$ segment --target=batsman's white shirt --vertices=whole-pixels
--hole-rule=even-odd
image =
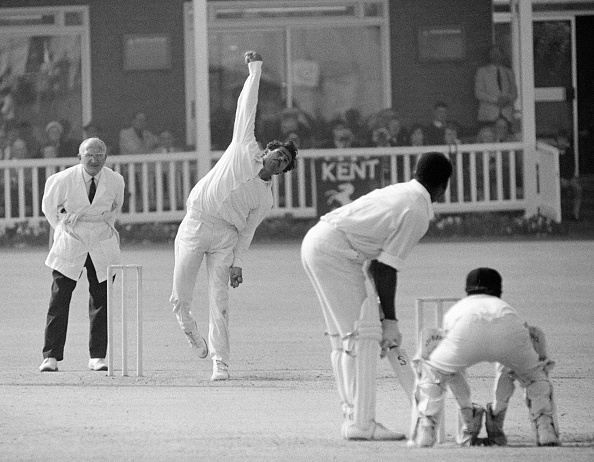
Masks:
[[[364,264],[366,260],[376,259],[398,270],[404,266],[404,262],[411,250],[425,233],[434,214],[429,193],[419,182],[414,180],[372,191],[350,203],[326,214],[307,234],[303,240],[301,252],[303,265],[317,293],[327,326],[327,333],[344,338],[354,331],[356,322],[361,318],[363,304],[367,298],[365,282]],[[379,322],[379,312],[375,311],[372,321]]]
[[[344,232],[355,250],[359,251],[369,260],[375,259],[398,270],[403,267],[406,257],[427,231],[434,214],[430,196],[427,190],[415,179],[408,182],[396,184],[374,190],[350,203],[332,211],[323,216],[321,220],[329,223],[339,230]]]
[[[257,227],[272,208],[273,202],[271,187],[272,182],[262,180],[258,175],[263,166],[263,154],[255,138],[254,129],[262,61],[249,62],[249,73],[239,98],[236,112],[232,142],[213,168],[198,182],[192,190],[187,201],[188,213],[197,215],[201,213],[224,221],[234,226],[238,233],[238,240],[234,250],[234,266],[243,267],[242,257],[249,246]]]

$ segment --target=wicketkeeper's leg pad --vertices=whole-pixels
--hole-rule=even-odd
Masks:
[[[537,446],[551,446],[559,444],[559,429],[557,415],[556,404],[553,391],[553,385],[549,377],[546,369],[546,365],[541,363],[537,368],[522,374],[515,373],[514,375],[525,390],[525,398],[536,439]]]

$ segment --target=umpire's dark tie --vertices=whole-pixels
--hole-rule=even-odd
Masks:
[[[88,198],[89,196],[89,202],[92,203],[96,192],[96,185],[94,177],[92,177],[90,186],[89,193]]]

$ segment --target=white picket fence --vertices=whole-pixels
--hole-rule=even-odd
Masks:
[[[275,177],[273,183],[274,207],[270,216],[292,215],[296,217],[313,217],[317,216],[318,180],[316,168],[323,160],[368,159],[380,160],[380,185],[410,180],[415,162],[419,155],[430,150],[440,151],[449,156],[454,164],[454,173],[444,201],[435,204],[436,213],[450,213],[519,210],[529,216],[540,213],[556,221],[561,221],[559,181],[558,152],[555,148],[539,143],[531,149],[522,143],[498,143],[455,146],[413,147],[300,150],[297,168],[291,174]],[[126,198],[119,222],[124,223],[157,222],[179,222],[185,214],[185,201],[198,178],[197,155],[194,151],[180,153],[109,156],[106,165],[121,173],[126,180]],[[45,220],[41,210],[41,201],[45,178],[78,162],[77,158],[33,159],[0,161],[0,192],[4,199],[0,206],[0,226],[7,226],[19,222]],[[212,161],[216,162],[222,152],[212,152]]]

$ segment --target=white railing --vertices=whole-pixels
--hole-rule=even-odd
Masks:
[[[529,215],[538,212],[560,222],[558,154],[556,149],[541,143],[531,150],[522,143],[499,143],[450,146],[339,149],[300,150],[298,166],[291,174],[275,177],[273,183],[274,207],[270,215],[277,216],[288,214],[303,218],[317,216],[318,186],[319,179],[315,169],[326,159],[340,159],[367,158],[381,159],[380,185],[411,180],[417,156],[430,150],[440,151],[449,156],[454,164],[454,173],[444,201],[435,204],[436,213],[453,213],[491,211],[520,210]],[[124,223],[181,221],[185,213],[185,201],[198,178],[196,152],[178,152],[180,153],[109,156],[106,165],[121,173],[126,181],[126,197],[120,222]],[[41,201],[45,179],[52,174],[77,163],[78,159],[74,157],[55,159],[33,159],[0,161],[0,201],[0,227],[18,222],[45,220],[41,210]],[[213,151],[211,160],[216,161],[222,153]]]

